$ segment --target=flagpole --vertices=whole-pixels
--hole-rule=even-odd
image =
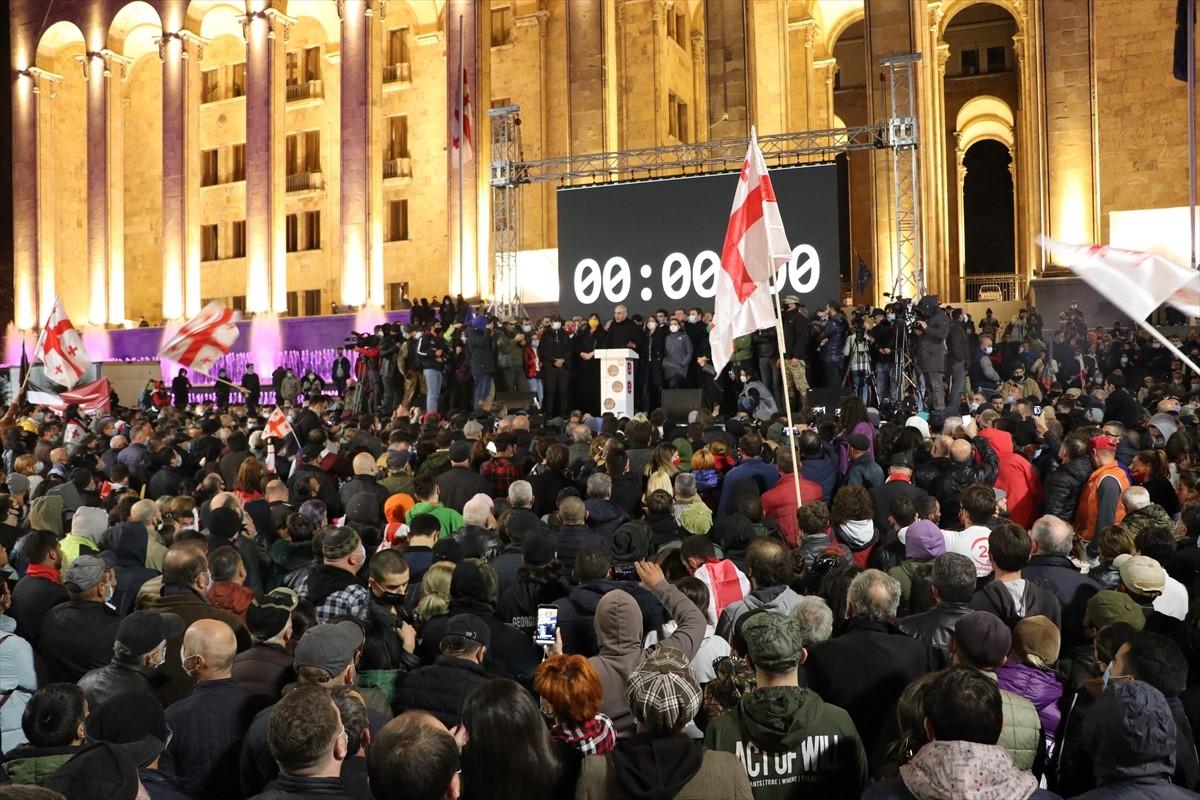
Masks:
[[[1171,352],[1194,371],[1198,375],[1200,375],[1200,367],[1178,348],[1174,345],[1159,331],[1152,325],[1143,319],[1135,319],[1136,322],[1153,336]]]
[[[464,16],[460,13],[458,21],[458,47],[459,67],[457,71],[458,89],[458,203],[459,264],[458,264],[460,293],[464,291],[465,232],[464,207],[464,160],[463,155],[466,144],[465,97],[465,81],[466,67],[463,46],[463,38]]]
[[[800,463],[797,456],[795,428],[790,401],[789,381],[784,366],[786,350],[782,324],[782,312],[779,291],[775,291],[773,296],[776,313],[775,327],[777,336],[777,345],[779,354],[784,402],[788,428],[788,441],[793,465],[792,474],[798,507],[801,502]],[[770,281],[766,287],[770,291]]]
[[[1197,232],[1196,221],[1197,191],[1197,179],[1196,160],[1197,156],[1196,105],[1195,33],[1194,29],[1196,18],[1196,0],[1188,0],[1187,13],[1188,103],[1189,116],[1188,121],[1188,135],[1189,157],[1188,173],[1189,177],[1190,265],[1191,269],[1197,269]]]

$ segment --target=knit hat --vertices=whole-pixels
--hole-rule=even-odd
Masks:
[[[60,793],[68,800],[133,800],[137,797],[140,785],[136,765],[121,749],[111,744],[101,742],[86,746],[43,781],[43,787]]]
[[[415,501],[410,495],[403,493],[398,493],[390,496],[384,506],[385,520],[390,523],[403,523],[405,520],[409,511],[415,505]]]
[[[628,522],[621,525],[614,534],[610,547],[612,561],[619,563],[630,563],[647,558],[650,539],[648,529],[641,522]]]
[[[55,533],[60,539],[63,535],[63,522],[62,518],[64,503],[64,498],[58,494],[48,494],[33,500],[30,506],[29,521],[31,529],[49,530]]]
[[[557,545],[555,536],[547,527],[533,530],[526,534],[523,546],[523,560],[526,565],[535,566],[540,566],[548,564],[555,558]]]
[[[30,490],[30,481],[25,475],[15,472],[9,472],[6,477],[6,485],[10,494],[21,495],[27,495]]]
[[[103,560],[95,556],[83,554],[79,556],[67,567],[62,576],[62,583],[71,593],[80,594],[91,589],[101,582],[104,573],[108,568]]]
[[[108,514],[104,509],[91,506],[82,506],[76,510],[71,519],[71,528],[70,533],[87,539],[97,544],[108,526]]]
[[[474,446],[474,442],[468,440],[454,441],[449,448],[449,458],[451,462],[466,462],[470,460]]]
[[[1128,594],[1112,590],[1102,590],[1093,595],[1086,604],[1086,617],[1097,630],[1118,622],[1125,622],[1140,631],[1145,625],[1145,615],[1140,606]]]
[[[861,433],[853,433],[848,437],[847,442],[850,448],[860,452],[866,452],[870,450],[871,444],[867,437]]]
[[[285,587],[280,587],[266,594],[256,597],[246,611],[246,624],[253,638],[257,641],[266,641],[278,635],[286,627],[292,611],[298,606],[299,598],[295,592]]]
[[[1028,662],[1039,667],[1052,667],[1058,660],[1061,644],[1061,634],[1057,626],[1046,616],[1037,615],[1021,619],[1013,629],[1013,650]]]
[[[1011,650],[1012,642],[1012,633],[1000,618],[988,611],[974,611],[960,617],[954,628],[953,639],[955,649],[974,666],[983,669],[993,669],[1003,664]]]
[[[135,654],[151,653],[164,640],[183,634],[186,627],[182,618],[174,613],[159,613],[139,610],[132,613],[121,620],[116,633],[116,640]]]
[[[755,666],[767,670],[783,670],[792,668],[798,664],[803,648],[803,638],[799,624],[789,616],[771,612],[754,615],[741,626],[741,635],[747,646],[747,654]]]
[[[945,537],[938,526],[934,523],[925,519],[918,519],[907,528],[905,543],[905,558],[910,559],[927,559],[934,558],[946,552]]]
[[[1166,574],[1159,562],[1147,556],[1140,555],[1120,554],[1113,561],[1113,565],[1119,570],[1122,583],[1129,589],[1143,595],[1153,592],[1161,592],[1165,589]]]
[[[86,740],[90,742],[104,742],[118,747],[139,767],[146,767],[158,757],[168,744],[169,734],[162,705],[155,702],[146,702],[143,694],[127,692],[109,698],[89,713],[85,725]]]
[[[451,599],[469,599],[489,602],[488,583],[479,564],[463,561],[455,566],[451,576],[450,595]]]
[[[208,525],[208,531],[211,536],[226,541],[231,541],[242,531],[244,526],[241,515],[233,508],[225,506],[210,510]]]
[[[345,527],[340,527],[327,532],[322,541],[322,554],[324,559],[328,561],[340,559],[356,551],[360,545],[360,538],[353,528]]]
[[[296,645],[294,664],[297,669],[307,666],[321,668],[331,676],[339,675],[353,662],[356,652],[363,647],[365,637],[362,629],[358,623],[347,619],[340,622],[321,624],[307,630]]]
[[[450,537],[438,541],[432,548],[434,563],[446,561],[456,564],[464,558],[464,551],[461,542],[457,539]]]
[[[677,650],[667,647],[658,647],[648,652],[630,675],[627,683],[626,698],[635,720],[656,733],[673,733],[682,730],[700,710],[703,694],[687,658]]]

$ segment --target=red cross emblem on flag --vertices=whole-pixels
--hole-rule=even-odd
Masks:
[[[239,332],[236,325],[235,312],[214,301],[203,308],[199,314],[187,322],[159,353],[160,358],[174,361],[197,372],[208,374],[217,360],[227,352],[238,338]]]
[[[40,359],[53,380],[69,389],[74,387],[91,365],[91,361],[83,344],[81,335],[68,318],[60,300],[56,298],[53,306],[40,335],[35,350],[35,359]]]

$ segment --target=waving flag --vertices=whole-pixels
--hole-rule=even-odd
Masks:
[[[769,281],[779,267],[790,260],[791,253],[765,162],[752,127],[751,139],[739,179],[721,256],[721,268],[717,274],[717,288],[713,322],[710,337],[713,365],[719,375],[730,359],[735,338],[761,329],[775,327],[775,316],[769,292]]]
[[[1164,302],[1193,317],[1200,316],[1200,272],[1181,266],[1155,254],[1096,245],[1069,245],[1040,236],[1037,241],[1058,263],[1068,267],[1095,290],[1133,319],[1144,320]]]
[[[201,310],[200,314],[187,322],[159,353],[160,358],[171,360],[197,372],[207,374],[218,359],[227,352],[238,338],[239,332],[236,326],[235,312],[225,308],[216,301],[212,301]]]
[[[454,115],[451,145],[456,152],[461,148],[460,160],[463,165],[473,160],[473,137],[471,121],[471,102],[467,72],[464,67],[457,89],[458,95]]]
[[[293,434],[293,430],[291,425],[283,411],[277,405],[267,420],[264,430],[265,436],[281,439]]]
[[[44,363],[46,377],[52,381],[69,389],[73,387],[90,367],[91,363],[80,334],[73,326],[66,314],[60,301],[57,297],[35,346],[34,360],[40,359]]]

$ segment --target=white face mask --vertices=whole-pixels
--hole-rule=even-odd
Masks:
[[[990,355],[993,351],[993,347],[991,346],[987,346],[983,348],[984,353]]]
[[[533,326],[529,325],[522,325],[522,331],[526,333],[532,332],[531,331]]]
[[[689,323],[694,323],[698,322],[698,316],[694,314],[690,314],[687,319]]]
[[[115,587],[112,583],[107,583],[106,586],[103,601],[107,604],[111,604],[112,599],[115,593]]]
[[[670,332],[674,333],[679,331],[679,326],[675,324],[673,324],[669,326]]]
[[[647,324],[647,330],[653,332],[657,327],[657,323],[654,321],[649,321]]]
[[[166,644],[164,640],[157,649],[153,652],[147,665],[149,668],[157,670],[162,667],[166,660]]]
[[[557,321],[551,322],[551,328],[556,331],[561,329],[562,323]]]

